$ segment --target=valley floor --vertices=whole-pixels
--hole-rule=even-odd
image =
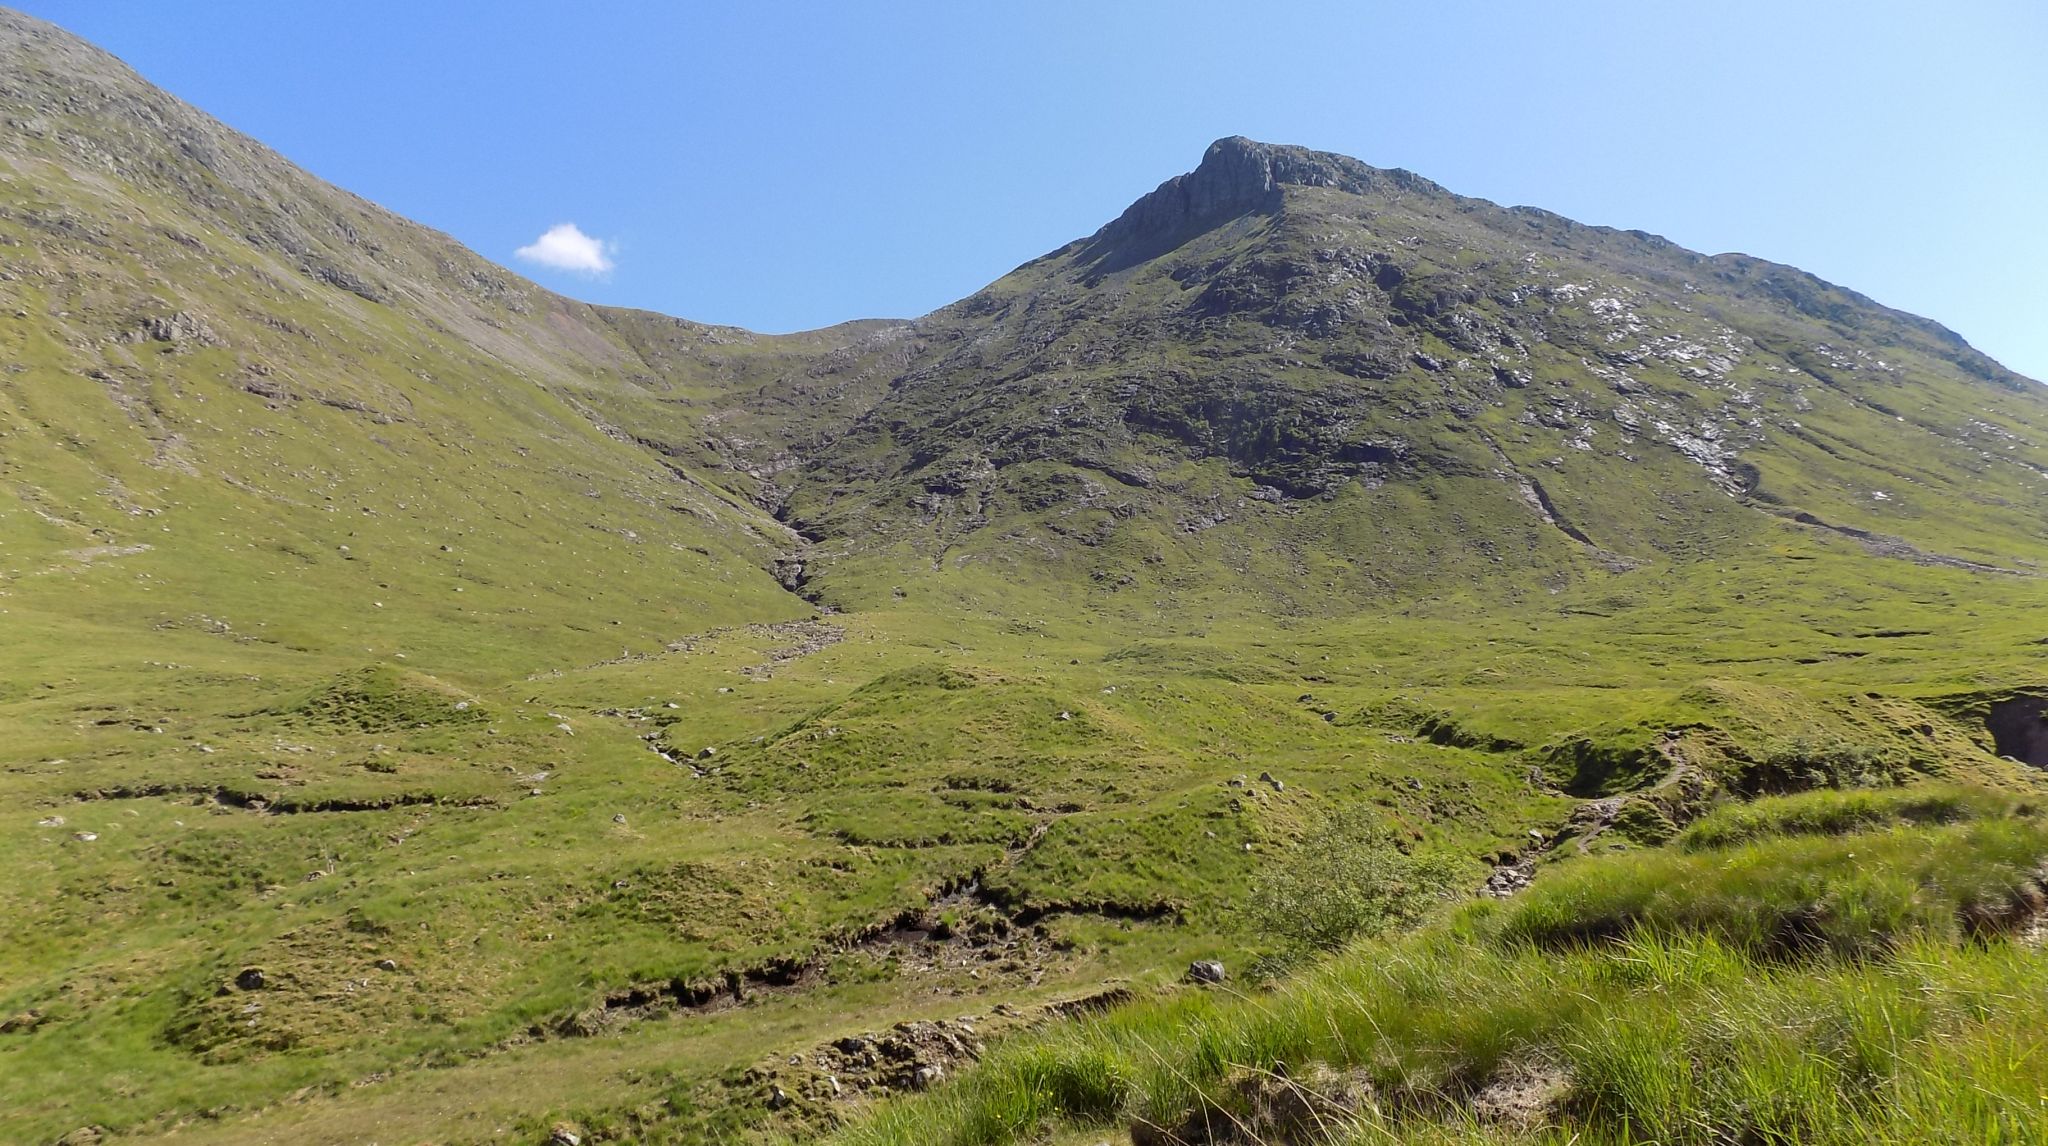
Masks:
[[[1627,574],[1526,607],[1452,599],[1402,614],[1274,621],[1258,601],[1189,612],[1104,598],[1059,615],[1020,592],[984,608],[968,590],[881,610],[736,624],[510,672],[443,654],[361,657],[292,649],[200,626],[132,631],[66,613],[54,598],[9,600],[10,618],[36,635],[4,650],[1,897],[0,1138],[45,1142],[79,1129],[203,1142],[542,1141],[563,1120],[602,1140],[691,1141],[815,1135],[915,1085],[918,1065],[952,1074],[1078,999],[1179,999],[1191,960],[1221,959],[1234,981],[1302,959],[1260,904],[1361,809],[1387,846],[1443,874],[1445,890],[1544,888],[1558,865],[1658,846],[1726,794],[1946,779],[2021,791],[2035,773],[1999,758],[1989,713],[2040,677],[2041,637],[2010,621],[2040,614],[2035,582],[1889,562],[1890,586],[1820,545],[1796,582],[1770,564]]]

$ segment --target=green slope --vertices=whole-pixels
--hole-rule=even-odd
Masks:
[[[543,1140],[558,1117],[615,1140],[723,1140],[817,1129],[867,1108],[872,1078],[770,1104],[793,1056],[904,1020],[978,1016],[994,1032],[1053,1000],[1173,982],[1191,958],[1301,960],[1250,908],[1338,823],[1362,823],[1470,889],[1499,867],[1543,872],[1590,852],[1639,853],[1722,799],[1801,788],[1965,782],[2024,792],[2043,687],[2041,395],[1936,328],[1788,270],[1461,199],[1416,177],[1315,153],[1230,140],[1108,227],[933,315],[775,337],[564,300],[298,170],[53,27],[0,14],[0,872],[0,1138],[41,1142],[83,1127],[196,1141]]]

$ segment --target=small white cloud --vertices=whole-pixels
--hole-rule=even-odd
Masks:
[[[514,254],[522,260],[553,269],[589,275],[607,274],[615,267],[611,255],[615,249],[615,244],[585,234],[573,223],[563,223],[551,227],[532,243],[517,249]]]

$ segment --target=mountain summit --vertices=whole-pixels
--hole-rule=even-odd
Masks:
[[[1195,171],[1175,177],[1140,199],[1088,242],[1105,260],[1129,245],[1171,244],[1234,216],[1254,211],[1277,209],[1282,186],[1326,187],[1361,195],[1389,189],[1441,192],[1437,186],[1406,171],[1383,171],[1344,156],[1297,147],[1270,145],[1233,135],[1211,144]]]

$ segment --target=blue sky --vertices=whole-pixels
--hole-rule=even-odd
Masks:
[[[149,78],[318,173],[574,296],[779,332],[865,316],[913,316],[968,293],[1017,264],[1093,230],[1225,134],[1308,145],[1417,171],[1465,194],[1545,207],[1587,222],[1649,230],[1705,252],[1737,250],[1789,263],[1947,324],[2021,372],[2048,379],[2048,10],[2040,0],[1717,0],[1713,3],[1582,0],[1074,3],[599,3],[180,0],[12,0],[120,54]],[[548,269],[514,255],[565,222],[603,243],[603,274]]]

